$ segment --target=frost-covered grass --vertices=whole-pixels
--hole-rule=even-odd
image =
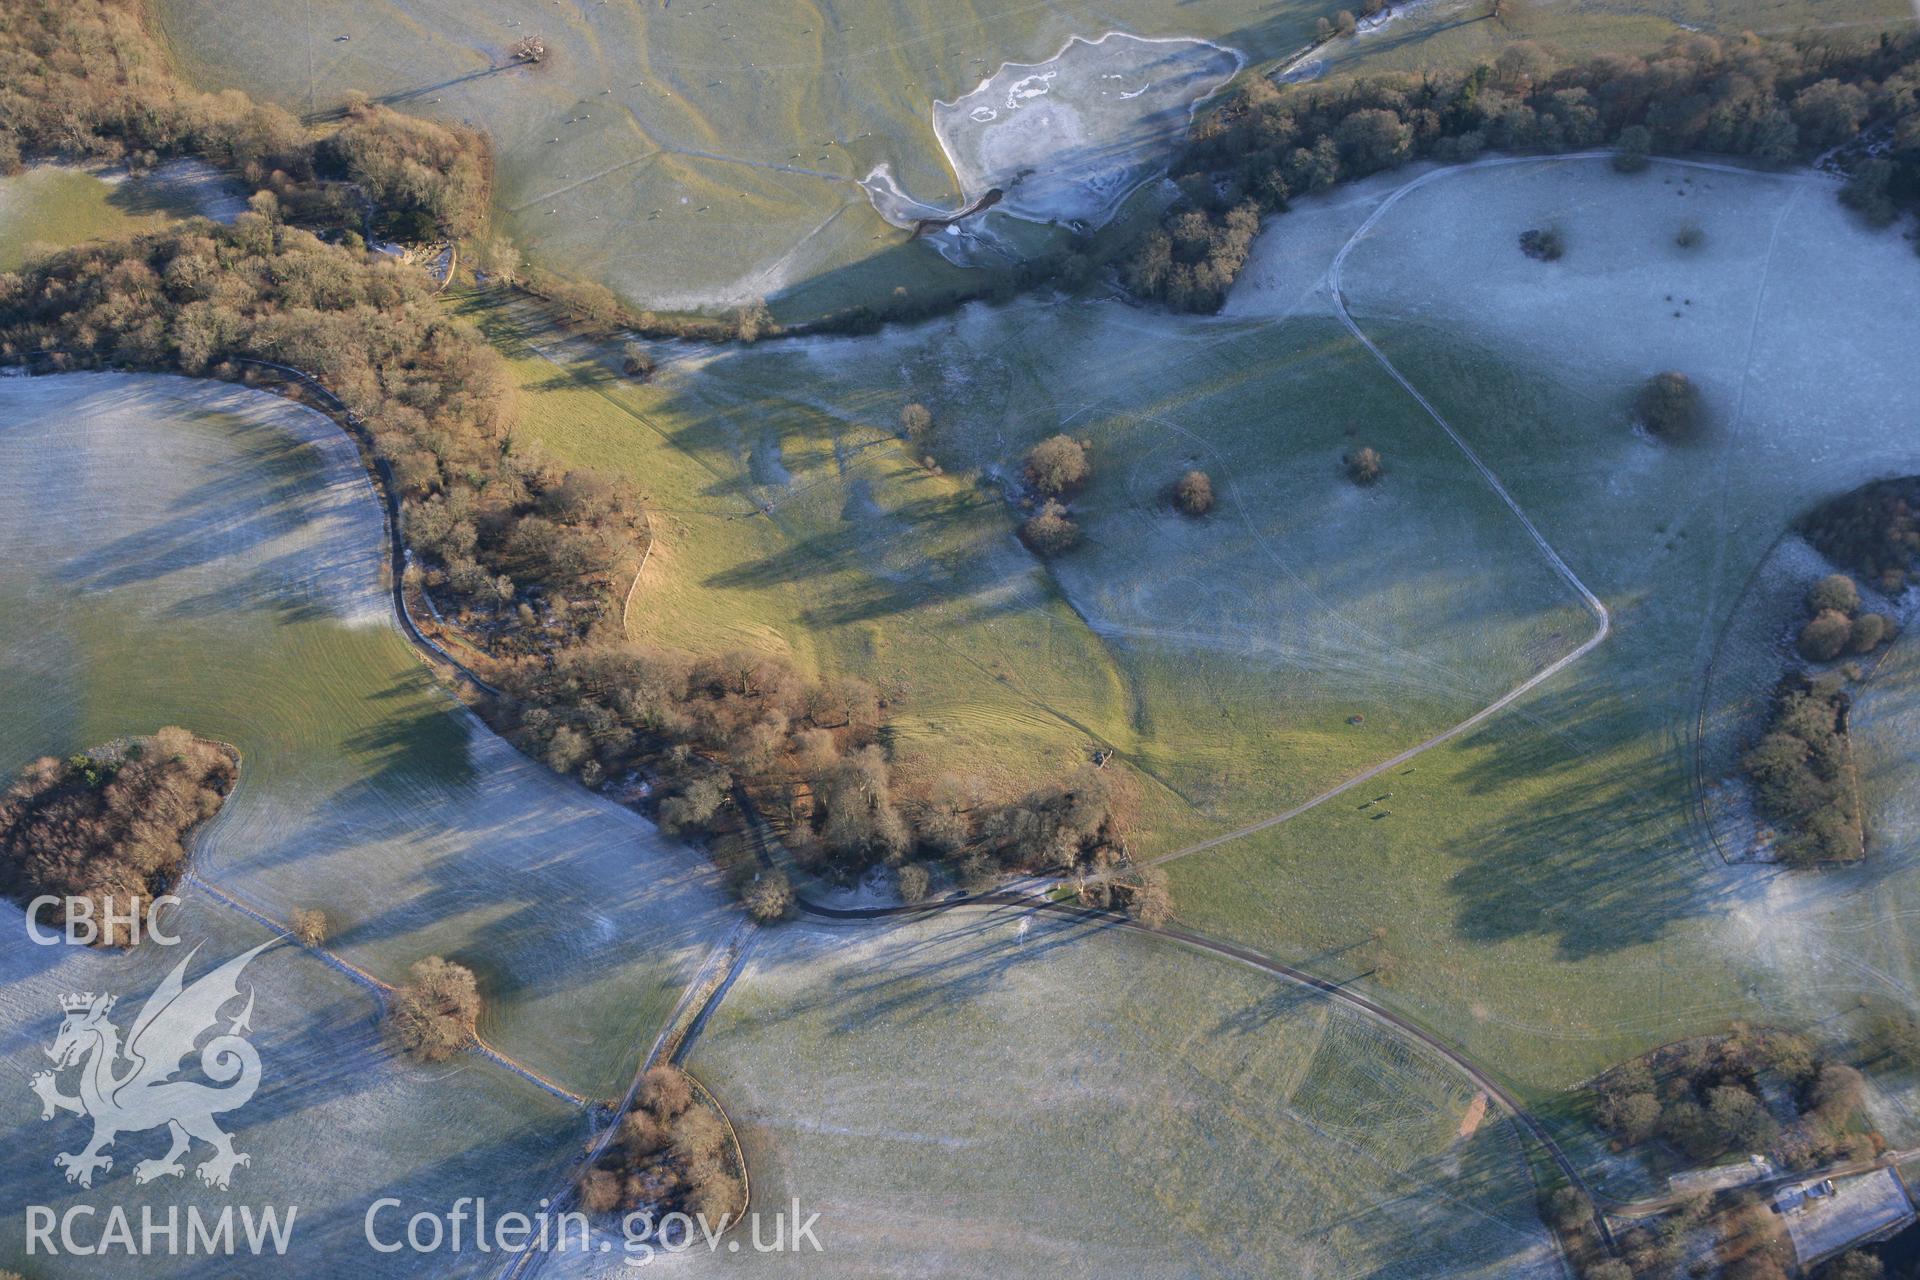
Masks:
[[[725,1098],[753,1170],[755,1206],[820,1212],[819,1235],[835,1273],[1091,1276],[1276,1275],[1515,1276],[1556,1274],[1551,1246],[1534,1213],[1532,1183],[1511,1124],[1491,1118],[1468,1140],[1457,1135],[1475,1090],[1443,1062],[1354,1014],[1249,970],[1148,939],[1006,909],[861,930],[793,926],[762,937],[732,991],[694,1048],[689,1066]],[[699,1266],[810,1275],[813,1256],[699,1260]]]
[[[233,199],[203,167],[189,162],[175,162],[137,179],[116,171],[98,171],[59,165],[39,165],[0,179],[0,270],[14,270],[30,257],[83,242],[157,230],[178,219],[199,215],[231,217]]]
[[[1375,822],[1337,802],[1244,843],[1174,864],[1175,894],[1188,921],[1296,957],[1320,956],[1380,931],[1399,960],[1383,996],[1439,1027],[1538,1099],[1640,1049],[1741,1018],[1828,1026],[1863,993],[1914,1003],[1911,986],[1862,954],[1861,903],[1905,898],[1906,859],[1814,878],[1722,866],[1698,826],[1691,782],[1696,716],[1731,712],[1701,703],[1705,665],[1754,570],[1788,523],[1817,502],[1873,477],[1920,468],[1912,427],[1920,401],[1913,361],[1920,265],[1905,242],[1855,225],[1826,184],[1796,176],[1747,176],[1662,165],[1628,179],[1598,161],[1528,163],[1445,175],[1399,202],[1348,261],[1345,292],[1359,322],[1487,461],[1559,552],[1612,609],[1615,631],[1606,643],[1509,712],[1423,757],[1394,783],[1393,818]],[[1287,242],[1337,243],[1318,223],[1350,230],[1404,174],[1275,220],[1237,311],[1325,305],[1283,262]],[[1628,405],[1639,382],[1662,368],[1682,368],[1704,389],[1711,426],[1693,446],[1662,447],[1633,429]],[[1518,252],[1519,231],[1551,222],[1564,231],[1566,258],[1544,265]],[[1689,220],[1707,233],[1703,247],[1682,251],[1672,237]]]
[[[189,889],[186,903],[168,918],[182,945],[115,952],[28,943],[20,909],[0,903],[0,1065],[11,1086],[0,1093],[0,1122],[7,1134],[0,1163],[0,1257],[44,1277],[205,1275],[426,1276],[450,1274],[446,1255],[377,1254],[364,1242],[362,1217],[377,1197],[396,1196],[409,1207],[381,1218],[383,1230],[418,1208],[442,1209],[460,1196],[486,1196],[496,1211],[530,1210],[562,1184],[586,1131],[580,1112],[521,1078],[465,1060],[424,1068],[398,1057],[379,1032],[379,1006],[369,991],[289,942],[264,951],[241,973],[240,995],[253,994],[250,1040],[262,1061],[259,1089],[246,1105],[216,1118],[251,1163],[235,1170],[226,1192],[202,1187],[193,1171],[212,1149],[196,1141],[181,1176],[137,1184],[135,1165],[164,1155],[169,1141],[165,1127],[120,1134],[108,1152],[114,1164],[87,1189],[69,1184],[52,1156],[81,1150],[92,1134],[91,1121],[65,1112],[46,1122],[27,1079],[52,1065],[44,1053],[62,1024],[61,996],[90,991],[117,995],[111,1018],[125,1035],[152,989],[197,944],[188,982],[272,936],[245,918]],[[62,1214],[81,1205],[95,1210],[75,1226],[83,1243],[97,1238],[113,1205],[128,1213],[138,1243],[142,1208],[151,1208],[162,1224],[171,1208],[183,1215],[174,1257],[161,1236],[142,1259],[25,1255],[26,1207],[31,1204]],[[186,1217],[190,1205],[212,1220],[227,1205],[297,1211],[287,1255],[214,1260],[185,1253]],[[219,1023],[224,1032],[243,1006],[235,1000]],[[181,1079],[201,1079],[194,1054]],[[61,1084],[71,1094],[76,1076],[69,1070]]]
[[[483,125],[495,141],[505,226],[548,267],[605,281],[639,304],[664,306],[733,301],[804,287],[783,309],[798,315],[885,296],[897,285],[937,292],[969,278],[876,215],[858,181],[884,163],[913,195],[952,208],[961,194],[934,129],[934,103],[960,98],[1005,62],[1044,62],[1076,35],[1092,39],[1112,29],[1143,37],[1198,37],[1237,47],[1254,59],[1275,58],[1306,41],[1319,10],[1305,0],[1216,0],[1171,7],[1156,0],[1036,5],[1020,0],[916,0],[777,9],[743,0],[712,3],[523,5],[512,0],[354,0],[311,11],[291,0],[273,0],[238,13],[212,0],[162,0],[160,25],[189,76],[208,86],[235,86],[303,112],[336,106],[346,91],[405,95],[404,109]],[[494,72],[518,37],[538,30],[553,53],[542,67]]]
[[[874,211],[859,181],[884,164],[903,190],[942,208],[959,206],[962,189],[935,132],[935,103],[958,101],[1005,64],[1042,64],[1069,43],[1115,31],[1142,38],[1207,40],[1238,51],[1259,69],[1303,48],[1330,6],[1305,0],[1228,0],[1029,3],[1024,0],[876,0],[774,11],[752,2],[526,5],[510,0],[347,0],[316,10],[290,0],[266,0],[238,11],[219,0],[159,0],[160,28],[188,76],[206,87],[237,87],[302,113],[328,111],[350,90],[391,97],[405,110],[482,125],[495,141],[503,224],[546,267],[607,282],[635,303],[659,307],[729,304],[765,295],[792,318],[885,298],[898,285],[923,296],[959,291],[977,277],[905,237]],[[1656,47],[1687,24],[1723,32],[1791,30],[1805,23],[1911,19],[1904,0],[1857,0],[1840,19],[1798,0],[1507,5],[1502,21],[1485,20],[1485,4],[1433,0],[1368,37],[1333,44],[1317,56],[1360,69],[1488,60],[1511,39],[1539,39],[1577,52]],[[553,52],[539,68],[507,66],[513,43],[537,30]]]
[[[1742,0],[1728,5],[1699,0],[1660,0],[1638,5],[1539,3],[1502,3],[1499,20],[1489,18],[1489,0],[1402,0],[1394,5],[1389,22],[1352,40],[1338,40],[1314,52],[1307,61],[1327,76],[1388,71],[1466,70],[1496,58],[1503,47],[1517,40],[1533,41],[1578,58],[1619,51],[1650,52],[1689,32],[1703,32],[1731,40],[1747,30],[1770,36],[1788,36],[1804,30],[1835,29],[1841,35],[1885,29],[1898,30],[1914,22],[1915,12],[1908,0],[1855,0],[1840,11],[1801,0]]]
[[[500,1048],[588,1096],[617,1095],[709,944],[727,928],[731,915],[701,855],[664,840],[648,822],[526,762],[437,689],[394,628],[380,576],[384,545],[379,508],[348,441],[323,418],[264,394],[172,378],[81,375],[0,381],[0,598],[0,691],[10,711],[0,732],[0,768],[173,722],[237,745],[244,757],[240,786],[194,848],[194,871],[281,920],[300,907],[324,908],[337,952],[388,981],[402,981],[413,960],[438,952],[475,968],[488,1001],[481,1032]]]
[[[1460,457],[1431,447],[1432,428],[1345,336],[1323,321],[1282,324],[1185,322],[1111,305],[1022,303],[867,339],[784,342],[666,367],[651,385],[636,388],[567,353],[565,369],[529,356],[519,365],[531,432],[572,461],[626,467],[652,496],[662,534],[631,611],[635,634],[700,651],[744,643],[782,648],[811,666],[857,673],[899,694],[891,711],[908,767],[977,774],[996,786],[1026,786],[1109,745],[1144,776],[1155,850],[1276,811],[1465,717],[1579,643],[1585,615]],[[1081,549],[1043,566],[1013,536],[1020,512],[1006,497],[1029,445],[1061,429],[1091,440],[1095,477],[1073,504],[1086,536]],[[1204,521],[1175,514],[1166,490],[1194,465],[1211,472],[1219,503]],[[1344,479],[1341,454],[1365,442],[1387,455],[1389,477],[1366,491]],[[933,410],[935,437],[909,446],[896,438],[901,405],[917,399]],[[916,461],[924,453],[945,461],[938,476]]]

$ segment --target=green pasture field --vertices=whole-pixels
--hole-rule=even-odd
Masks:
[[[30,257],[83,242],[158,230],[172,222],[201,212],[193,193],[133,180],[106,181],[87,170],[43,164],[0,179],[0,270],[15,270]]]
[[[1893,929],[1913,871],[1902,843],[1878,866],[1815,876],[1723,863],[1706,835],[1694,776],[1698,725],[1733,719],[1736,709],[1704,705],[1707,662],[1758,662],[1741,645],[1777,652],[1773,636],[1728,623],[1783,529],[1810,506],[1878,475],[1911,473],[1920,462],[1909,428],[1920,399],[1910,360],[1914,313],[1893,301],[1920,286],[1920,262],[1897,236],[1859,227],[1823,181],[1665,166],[1628,179],[1599,161],[1541,161],[1444,174],[1401,200],[1354,251],[1343,285],[1358,322],[1486,460],[1546,537],[1612,610],[1613,634],[1595,651],[1475,732],[1423,755],[1391,781],[1393,817],[1381,822],[1339,800],[1244,842],[1169,864],[1182,916],[1193,926],[1352,974],[1371,968],[1382,997],[1443,1031],[1538,1101],[1643,1048],[1745,1019],[1811,1026],[1844,1046],[1859,1028],[1843,1015],[1865,998],[1915,1002],[1900,965],[1860,955],[1864,937]],[[1638,383],[1662,368],[1682,368],[1703,387],[1711,425],[1697,443],[1665,446],[1635,429],[1629,405]],[[1322,205],[1298,226],[1307,243],[1323,217],[1349,229],[1402,175]],[[1519,253],[1518,232],[1549,223],[1563,229],[1568,256],[1546,265]],[[1242,312],[1296,304],[1292,287],[1236,300]],[[1674,229],[1690,220],[1706,232],[1700,249],[1677,248]],[[1870,773],[1892,767],[1884,747],[1864,746]],[[1877,904],[1879,929],[1847,918],[1864,903]],[[1884,814],[1896,791],[1880,781],[1872,804]],[[1454,228],[1442,255],[1422,231]],[[1744,685],[1723,681],[1714,697],[1744,697]],[[1268,232],[1273,253],[1298,212]]]
[[[236,793],[195,844],[194,872],[278,920],[305,906],[328,912],[333,950],[387,982],[403,982],[412,962],[436,952],[472,966],[488,999],[480,1030],[495,1045],[587,1097],[618,1096],[698,963],[735,918],[702,855],[662,839],[651,824],[524,759],[443,693],[397,632],[381,579],[384,539],[378,503],[346,437],[319,416],[266,394],[174,378],[92,374],[0,381],[0,529],[11,552],[0,574],[1,770],[173,722],[239,747],[244,763]]]
[[[1185,324],[1108,305],[1013,304],[866,340],[783,342],[667,362],[645,386],[616,376],[611,355],[551,331],[530,308],[483,293],[467,305],[517,362],[529,435],[572,462],[626,469],[650,497],[660,538],[633,596],[632,635],[698,651],[750,644],[790,653],[805,667],[861,674],[889,694],[897,751],[908,773],[959,772],[1005,791],[1061,771],[1107,747],[1140,773],[1153,850],[1285,807],[1465,717],[1575,646],[1588,624],[1573,599],[1457,455],[1432,447],[1433,430],[1352,342],[1325,324]],[[1072,504],[1086,531],[1082,548],[1044,564],[1016,540],[1020,458],[1032,443],[1062,429],[1090,440],[1095,477]],[[1192,465],[1212,473],[1220,503],[1204,521],[1175,514],[1166,491]],[[1389,479],[1364,491],[1344,478],[1341,455],[1365,441],[1388,456]],[[928,440],[899,439],[899,409],[923,400],[937,423]]]

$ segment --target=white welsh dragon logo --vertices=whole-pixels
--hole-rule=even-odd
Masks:
[[[234,1151],[231,1137],[214,1122],[215,1115],[242,1107],[256,1092],[262,1071],[257,1051],[244,1037],[254,1005],[251,987],[243,1011],[198,1050],[201,1073],[224,1088],[175,1078],[203,1032],[218,1027],[221,1007],[240,996],[237,979],[247,963],[271,942],[239,955],[187,987],[182,981],[193,951],[160,983],[134,1020],[123,1048],[119,1030],[108,1018],[115,998],[91,993],[61,998],[65,1018],[48,1054],[57,1067],[35,1074],[30,1085],[44,1104],[42,1119],[50,1120],[62,1110],[94,1119],[93,1139],[78,1153],[54,1156],[69,1181],[90,1188],[95,1171],[111,1170],[112,1158],[102,1153],[118,1136],[166,1125],[172,1145],[163,1158],[138,1161],[134,1170],[137,1183],[185,1173],[181,1160],[195,1138],[214,1147],[214,1153],[196,1168],[199,1179],[212,1188],[227,1189],[235,1166],[250,1165],[250,1156]],[[57,1073],[79,1066],[78,1096],[61,1093]]]

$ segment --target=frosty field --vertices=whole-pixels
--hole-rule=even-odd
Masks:
[[[1187,920],[1289,956],[1312,956],[1383,930],[1386,948],[1404,957],[1384,998],[1450,1034],[1538,1100],[1645,1047],[1746,1019],[1821,1026],[1843,1041],[1858,1029],[1831,1019],[1865,995],[1912,1006],[1913,990],[1860,958],[1859,903],[1900,900],[1911,872],[1901,856],[1860,872],[1801,879],[1722,863],[1697,820],[1692,776],[1696,719],[1724,712],[1701,702],[1706,667],[1752,572],[1792,520],[1819,500],[1920,464],[1910,430],[1920,399],[1910,357],[1920,265],[1904,242],[1857,227],[1823,181],[1661,165],[1629,178],[1599,159],[1498,164],[1441,174],[1402,197],[1350,255],[1343,288],[1356,320],[1487,461],[1551,542],[1614,613],[1610,639],[1505,716],[1420,757],[1411,776],[1395,779],[1394,821],[1373,823],[1335,803],[1243,843],[1170,864]],[[1382,197],[1417,176],[1402,172],[1274,221],[1231,311],[1248,316],[1325,308],[1309,263],[1353,233]],[[1628,405],[1639,383],[1662,367],[1684,370],[1704,388],[1712,426],[1697,445],[1667,448],[1634,431]],[[1518,252],[1518,232],[1542,224],[1563,230],[1566,258],[1548,265]],[[1449,252],[1436,255],[1413,228],[1449,226]],[[1696,250],[1673,243],[1688,221],[1706,233]]]
[[[943,153],[934,123],[935,102],[959,100],[1006,62],[1043,63],[1075,36],[1091,39],[1115,29],[1137,36],[1216,40],[1255,60],[1275,57],[1305,41],[1318,12],[1299,0],[1278,6],[1246,0],[1209,0],[1175,9],[1148,0],[1039,6],[1000,0],[769,9],[736,1],[658,5],[570,3],[533,10],[504,0],[356,1],[313,11],[291,3],[252,6],[242,12],[204,0],[167,0],[159,6],[164,34],[188,73],[205,86],[233,85],[301,112],[325,111],[352,88],[428,115],[473,120],[491,133],[500,170],[496,203],[511,234],[542,264],[607,283],[640,305],[666,307],[730,303],[794,292],[781,309],[796,316],[885,295],[896,285],[936,292],[967,280],[924,246],[912,246],[874,210],[859,182],[883,163],[915,197],[951,209],[962,188]],[[538,69],[499,70],[515,40],[538,29],[555,53]]]
[[[793,319],[885,297],[900,286],[921,297],[965,288],[973,278],[925,245],[913,244],[876,211],[861,183],[881,165],[899,189],[931,207],[957,209],[990,172],[1017,167],[1030,148],[998,122],[979,135],[1013,142],[989,157],[964,143],[977,127],[969,120],[949,164],[939,104],[959,104],[987,83],[1014,82],[1079,39],[1121,38],[1076,48],[1097,57],[1141,40],[1211,43],[1258,69],[1289,59],[1309,42],[1325,7],[1300,0],[1032,4],[1007,0],[859,4],[772,11],[736,0],[665,5],[567,2],[532,8],[502,0],[351,0],[317,9],[281,0],[234,9],[215,0],[159,0],[160,29],[189,78],[208,88],[234,86],[303,114],[329,111],[352,89],[429,116],[473,121],[491,134],[499,167],[495,201],[505,227],[539,264],[608,284],[638,305],[665,308],[730,305],[763,296]],[[1487,57],[1516,35],[1576,48],[1654,47],[1682,29],[1777,29],[1809,18],[1804,0],[1559,5],[1511,6],[1507,25],[1486,22],[1481,9],[1451,0],[1417,5],[1377,34],[1329,46],[1314,56],[1344,69]],[[1185,103],[1171,100],[1140,116],[1098,108],[1084,154],[1043,146],[1031,212],[1077,218],[1103,206],[1082,180],[1123,152],[1129,172],[1148,152],[1143,142],[1184,123]],[[540,68],[509,67],[512,44],[537,31],[554,52]],[[1904,0],[1873,0],[1881,17],[1905,17]],[[1096,79],[1092,100],[1111,85],[1130,93],[1140,85]],[[1118,172],[1100,189],[1124,192],[1133,182]]]
[[[1558,1263],[1534,1212],[1532,1183],[1509,1123],[1495,1117],[1460,1136],[1474,1090],[1439,1061],[1356,1016],[1250,972],[1146,938],[1009,909],[954,912],[926,922],[845,929],[798,924],[764,937],[689,1061],[726,1096],[755,1172],[756,1203],[785,1206],[793,1196],[822,1217],[817,1231],[834,1274],[1338,1276],[1384,1269],[1397,1276],[1553,1276]],[[701,1273],[808,1274],[816,1254],[736,1258],[697,1251],[682,1261]]]
[[[0,179],[0,270],[14,270],[29,257],[89,240],[157,230],[178,219],[200,215],[229,221],[243,205],[219,175],[198,162],[178,161],[159,166],[150,174],[135,178],[113,170],[94,170],[58,165],[38,165]]]
[[[635,595],[634,634],[697,650],[758,642],[825,669],[856,670],[896,694],[896,746],[910,770],[961,769],[1004,787],[1065,770],[1103,746],[1146,775],[1156,846],[1273,812],[1470,714],[1572,648],[1585,633],[1585,614],[1458,456],[1432,449],[1419,414],[1346,338],[1321,321],[1271,326],[1174,320],[1107,305],[1028,301],[866,339],[792,341],[670,365],[646,388],[614,379],[577,344],[519,364],[530,430],[568,460],[628,468],[662,513],[658,549]],[[1030,444],[1061,429],[1093,441],[1094,478],[1074,503],[1087,545],[1042,567],[1013,536],[1020,512],[1004,497]],[[1204,522],[1176,515],[1165,491],[1189,465],[1212,473],[1221,504]],[[1384,451],[1392,479],[1362,492],[1342,477],[1341,455],[1365,442]],[[937,420],[935,438],[908,446],[897,439],[900,406],[923,400]],[[499,330],[514,320],[497,308],[482,313]],[[938,475],[920,462],[923,450],[946,464]]]
[[[146,1258],[127,1273],[583,1279],[633,1275],[614,1215],[634,1206],[814,1213],[823,1254],[759,1252],[761,1223],[662,1263],[675,1275],[1574,1280],[1606,1255],[1669,1202],[1668,1172],[1768,1147],[1707,1084],[1747,1083],[1780,1125],[1779,1162],[1920,1147],[1920,1061],[1878,1015],[1920,1015],[1920,604],[1867,595],[1905,630],[1847,677],[1868,857],[1804,872],[1756,858],[1767,812],[1735,773],[1767,713],[1823,561],[1794,522],[1869,480],[1920,473],[1920,254],[1843,206],[1833,174],[1688,156],[1482,154],[1488,140],[1552,137],[1566,84],[1512,65],[1311,109],[1237,98],[1163,180],[1199,109],[1253,75],[1331,86],[1358,72],[1473,68],[1524,38],[1556,65],[1700,33],[1820,33],[1920,21],[1900,0],[1405,0],[1333,39],[1329,0],[334,0],[149,0],[182,82],[281,104],[315,128],[294,141],[239,104],[31,121],[142,167],[176,133],[278,188],[200,261],[70,261],[4,278],[5,359],[191,368],[243,351],[305,366],[372,422],[421,535],[400,549],[356,443],[316,410],[228,383],[119,371],[0,377],[0,773],[173,723],[235,749],[241,773],[218,816],[195,832],[176,924],[204,967],[266,943],[247,975],[262,1089],[228,1125],[250,1159],[228,1189],[153,1173],[163,1129],[124,1132],[91,1189],[61,1176],[89,1121],[42,1114],[32,1088],[75,991],[115,993],[123,1025],[188,948],[33,946],[16,905],[0,918],[0,1270],[78,1277],[118,1270],[24,1255],[26,1206],[298,1204],[287,1261]],[[1876,54],[1809,49],[1582,69],[1609,137],[1641,118],[1660,150],[1702,78],[1778,75],[1726,146],[1862,136],[1809,163],[1838,168],[1881,146],[1891,202],[1910,201],[1910,80],[1840,87],[1916,52],[1885,35]],[[177,160],[138,178],[47,163],[0,179],[0,274],[47,251],[246,207],[206,164]],[[362,1214],[374,1198],[594,1206],[597,1251],[525,1259],[371,1252]],[[1644,1144],[1584,1085],[1654,1047],[1756,1026],[1803,1032],[1862,1081],[1782,1064],[1699,1079],[1696,1128],[1665,1068]],[[485,1008],[436,1066],[402,1054],[382,1020],[414,963],[438,954],[473,971]],[[393,613],[397,550],[459,630],[486,612],[508,695],[426,667]],[[480,226],[430,292],[341,227]],[[769,303],[711,341],[494,268],[518,248],[529,264],[666,313]],[[693,844],[508,745],[469,706],[483,696],[550,759],[649,795]],[[485,134],[455,162],[383,113],[343,138],[323,131],[359,95]],[[1699,388],[1705,425],[1674,441],[1642,424],[1641,390],[1670,370]],[[1231,274],[1257,207],[1274,207],[1218,314],[1175,313]],[[1034,449],[1064,434],[1091,469],[1049,485]],[[1480,156],[1335,182],[1404,154]],[[280,930],[318,907],[328,936],[304,947]],[[636,1075],[657,1049],[701,1084]],[[25,109],[0,94],[0,161]]]
[[[691,973],[733,918],[703,858],[660,837],[651,824],[526,762],[436,688],[395,630],[380,575],[384,545],[379,507],[348,441],[326,420],[268,395],[169,377],[73,375],[0,381],[0,539],[11,551],[0,579],[0,693],[11,711],[0,737],[0,769],[174,722],[238,746],[244,759],[240,786],[194,849],[194,873],[277,920],[304,906],[327,910],[337,953],[386,981],[401,981],[414,960],[440,953],[474,967],[489,998],[480,1031],[491,1043],[588,1098],[618,1095]]]
[[[248,1105],[224,1118],[237,1150],[251,1157],[224,1193],[199,1185],[193,1168],[210,1150],[196,1144],[183,1177],[136,1183],[135,1164],[165,1153],[165,1130],[122,1134],[111,1150],[115,1164],[87,1190],[67,1183],[51,1157],[84,1146],[92,1125],[68,1113],[46,1122],[26,1079],[50,1064],[43,1052],[61,1025],[60,997],[79,991],[112,991],[121,995],[120,1023],[127,1026],[147,994],[195,943],[202,947],[188,978],[273,936],[229,909],[191,892],[172,921],[184,944],[105,954],[84,947],[30,945],[18,907],[0,903],[0,1008],[8,1028],[0,1049],[9,1085],[0,1099],[0,1123],[6,1138],[0,1166],[0,1250],[11,1260],[24,1254],[27,1205],[60,1213],[79,1206],[122,1206],[137,1226],[143,1206],[164,1217],[170,1207],[217,1215],[223,1205],[296,1207],[286,1257],[219,1259],[158,1251],[137,1261],[39,1254],[30,1260],[35,1277],[206,1275],[213,1265],[226,1275],[429,1276],[449,1274],[445,1260],[408,1252],[382,1256],[366,1246],[362,1224],[367,1205],[386,1195],[417,1207],[475,1194],[527,1212],[564,1184],[586,1129],[580,1112],[516,1076],[463,1061],[427,1068],[400,1058],[379,1031],[379,1005],[368,991],[288,941],[270,948],[246,967],[242,980],[254,996],[253,1037],[262,1061],[262,1085]],[[78,1239],[90,1243],[103,1229],[100,1218],[79,1224]]]

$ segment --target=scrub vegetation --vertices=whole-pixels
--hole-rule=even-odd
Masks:
[[[0,892],[22,905],[42,894],[64,899],[48,920],[65,919],[64,900],[89,899],[100,945],[131,946],[125,919],[130,912],[144,920],[152,899],[172,891],[186,866],[186,837],[218,812],[237,778],[238,765],[228,750],[171,725],[151,735],[99,747],[63,760],[45,756],[29,764],[0,798]]]

